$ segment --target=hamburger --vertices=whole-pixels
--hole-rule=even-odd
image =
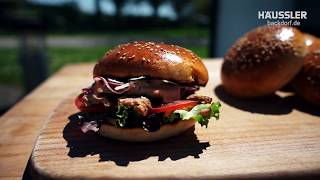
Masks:
[[[152,42],[134,42],[117,46],[106,53],[94,67],[93,72],[93,83],[89,88],[84,88],[80,94],[76,97],[75,104],[80,111],[79,115],[81,128],[82,132],[94,131],[103,136],[114,139],[126,141],[153,141],[162,139],[177,135],[185,131],[198,123],[202,126],[207,127],[211,118],[219,119],[219,114],[220,102],[213,102],[211,97],[195,94],[199,87],[207,85],[208,79],[208,71],[198,56],[189,50],[178,46]]]

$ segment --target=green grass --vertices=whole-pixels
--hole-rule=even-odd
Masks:
[[[49,60],[49,72],[50,74],[56,71],[66,64],[69,63],[90,62],[94,62],[96,61],[103,56],[105,52],[111,48],[111,47],[92,47],[88,48],[50,48],[48,52]]]
[[[19,65],[18,54],[18,53],[17,49],[0,49],[0,83],[5,84],[20,84],[21,82],[21,69]]]
[[[200,47],[185,47],[191,50],[195,53],[202,58],[204,58],[208,57],[208,49],[207,47],[203,47],[199,46]]]
[[[105,52],[112,47],[91,47],[89,48],[49,48],[47,53],[49,58],[49,73],[52,74],[66,64],[72,63],[87,62],[95,62],[104,55]],[[22,82],[21,77],[21,69],[19,65],[18,56],[18,49],[0,49],[0,84],[10,84],[21,85]],[[206,47],[186,47],[193,51],[201,57],[207,57],[208,52]]]

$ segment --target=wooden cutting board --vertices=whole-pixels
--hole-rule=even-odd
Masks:
[[[72,94],[66,97],[52,114],[39,136],[31,158],[33,177],[47,179],[115,179],[122,178],[145,179],[156,178],[160,179],[175,178],[205,178],[228,179],[251,178],[296,178],[320,176],[320,111],[305,104],[291,94],[278,92],[273,96],[256,100],[240,100],[228,96],[220,85],[219,71],[220,67],[220,62],[219,65],[209,67],[210,80],[206,88],[201,89],[199,93],[212,96],[222,103],[221,114],[221,119],[217,121],[212,120],[207,129],[198,125],[179,136],[157,142],[145,143],[131,143],[116,141],[100,137],[94,133],[82,134],[70,116],[78,111],[73,104],[73,99],[76,94]]]

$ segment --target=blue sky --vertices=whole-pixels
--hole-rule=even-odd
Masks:
[[[75,2],[81,11],[82,11],[86,13],[94,13],[95,11],[94,0],[28,0],[34,3],[44,4],[49,5],[57,5],[62,4],[68,2]],[[123,7],[122,12],[126,15],[147,16],[151,15],[153,12],[153,10],[148,1],[141,1],[140,3],[136,4],[133,3],[129,1],[129,3]],[[170,3],[169,4],[168,2],[163,4],[159,7],[158,12],[159,16],[162,17],[171,19],[175,19],[176,15]],[[115,12],[115,7],[112,1],[113,0],[101,0],[101,12],[107,15],[113,15]]]

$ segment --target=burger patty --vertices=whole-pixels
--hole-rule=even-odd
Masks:
[[[142,95],[147,96],[153,98],[161,98],[164,103],[177,100],[181,98],[181,86],[167,83],[165,83],[161,80],[140,80],[138,81],[130,81],[131,87],[126,93],[126,94],[131,95]]]
[[[82,97],[85,103],[86,108],[87,107],[98,104],[102,104],[106,107],[111,107],[115,105],[115,104],[114,100],[111,99],[104,96],[99,97],[93,93],[85,93],[83,97]]]
[[[85,93],[83,97],[85,104],[85,106],[89,107],[93,105],[99,104],[103,104],[106,108],[112,108],[116,109],[119,103],[120,104],[133,109],[138,113],[143,116],[146,116],[148,112],[152,107],[150,100],[148,98],[141,96],[142,97],[130,98],[111,98],[108,96],[103,96],[99,97],[97,96],[93,93]]]
[[[194,94],[189,95],[186,99],[189,100],[193,100],[197,101],[202,104],[208,104],[212,102],[212,98],[207,96],[200,95]]]
[[[134,109],[137,113],[143,116],[147,116],[148,112],[152,107],[151,103],[149,99],[145,97],[139,97],[137,98],[121,98],[119,99],[119,103],[129,108],[130,108]]]
[[[89,106],[97,104],[104,104],[105,107],[114,108],[114,109],[120,104],[133,109],[138,113],[143,116],[147,116],[148,112],[152,107],[152,102],[147,98],[143,96],[139,97],[130,97],[110,98],[110,95],[106,95],[98,97],[93,93],[85,93],[83,97],[86,106]],[[212,102],[212,98],[207,96],[199,95],[195,94],[191,94],[186,98],[184,99],[197,101],[202,104],[208,104]]]

